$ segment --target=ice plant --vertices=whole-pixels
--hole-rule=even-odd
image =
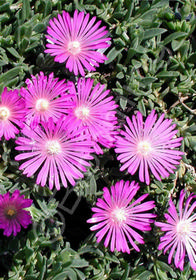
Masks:
[[[127,116],[127,125],[125,125],[125,131],[121,131],[121,136],[117,137],[115,152],[119,154],[117,158],[123,164],[120,169],[122,171],[128,168],[128,172],[133,176],[139,168],[139,178],[141,182],[146,182],[146,185],[150,183],[149,169],[157,180],[168,177],[176,169],[176,165],[180,164],[181,155],[184,153],[175,149],[181,145],[182,137],[178,138],[176,136],[178,130],[175,130],[175,124],[172,124],[172,119],[165,119],[163,113],[157,120],[157,115],[154,110],[153,110],[144,122],[141,112],[137,112],[137,116],[133,115],[131,121]]]
[[[107,248],[110,242],[110,250],[113,251],[115,250],[130,253],[130,250],[128,242],[131,244],[136,251],[141,251],[135,242],[136,241],[141,244],[145,243],[144,242],[143,237],[137,231],[147,231],[151,230],[150,223],[153,223],[153,218],[157,215],[147,212],[155,207],[154,201],[141,202],[149,195],[145,194],[135,200],[133,200],[136,194],[140,187],[139,187],[138,183],[126,181],[121,180],[111,187],[111,190],[105,187],[103,190],[103,199],[98,198],[96,205],[96,207],[91,208],[94,213],[92,217],[86,222],[91,223],[96,223],[90,229],[93,231],[97,231],[96,235],[98,243],[104,238],[104,246]]]
[[[69,132],[63,118],[59,119],[58,123],[55,125],[51,117],[47,123],[42,122],[33,130],[27,126],[22,130],[24,136],[17,139],[16,143],[17,145],[15,149],[22,152],[14,158],[18,161],[22,160],[25,161],[21,164],[20,168],[27,177],[29,177],[36,173],[37,173],[36,183],[42,186],[49,184],[49,188],[51,189],[55,186],[58,191],[60,188],[60,182],[67,188],[67,181],[69,181],[71,185],[75,185],[75,179],[83,178],[83,174],[86,170],[86,166],[90,166],[90,162],[86,161],[94,158],[90,155],[92,143],[83,132],[81,129],[76,132]]]
[[[5,87],[1,95],[0,108],[0,139],[4,136],[5,139],[8,140],[11,138],[15,138],[15,135],[19,133],[19,129],[23,126],[23,122],[25,118],[26,109],[25,108],[25,102],[21,98],[19,95],[19,91],[17,89],[8,91]]]
[[[70,83],[70,92],[72,95],[72,104],[68,110],[69,128],[72,130],[76,130],[82,127],[86,129],[93,139],[97,144],[95,143],[94,147],[97,154],[102,153],[102,151],[98,144],[98,142],[99,143],[108,148],[112,147],[115,140],[114,136],[116,133],[116,129],[117,119],[115,110],[117,106],[114,101],[112,96],[109,95],[110,90],[105,90],[105,86],[98,83],[93,87],[94,80],[89,78],[87,79],[79,79],[76,88],[73,83]]]
[[[15,237],[19,231],[20,233],[21,229],[21,226],[25,228],[27,228],[30,223],[31,225],[32,221],[31,216],[29,211],[24,208],[30,207],[33,201],[30,199],[26,199],[25,200],[24,195],[20,195],[20,191],[16,189],[10,197],[10,192],[6,192],[8,193],[1,195],[0,193],[0,229],[4,230],[3,234],[7,236],[11,236],[12,232]]]
[[[176,267],[183,270],[184,266],[185,257],[188,256],[191,266],[196,271],[196,213],[194,213],[196,206],[196,195],[192,193],[188,197],[185,202],[186,191],[182,190],[180,196],[178,207],[176,207],[170,198],[168,212],[165,216],[166,222],[156,222],[155,225],[161,228],[161,231],[165,232],[165,235],[161,237],[160,242],[158,249],[160,250],[164,249],[164,255],[169,249],[168,263],[170,264],[173,257],[174,257],[174,262]],[[191,201],[195,201],[191,204]]]
[[[45,76],[43,72],[39,72],[41,73],[36,76],[31,75],[31,79],[26,79],[27,88],[22,88],[21,93],[26,102],[27,111],[26,118],[27,122],[32,126],[30,127],[35,127],[41,121],[47,122],[51,116],[56,123],[62,115],[66,113],[65,104],[67,108],[69,101],[69,96],[66,94],[67,86],[64,80],[60,81],[56,77],[55,79],[53,73],[50,74],[49,77]]]
[[[84,68],[90,71],[96,71],[94,66],[98,67],[99,63],[103,63],[107,58],[106,56],[99,51],[108,47],[111,38],[107,37],[108,32],[105,26],[100,27],[101,21],[96,22],[96,17],[92,17],[90,20],[90,14],[88,13],[85,15],[84,11],[80,12],[76,10],[75,11],[72,19],[69,13],[63,11],[62,15],[58,14],[58,18],[51,19],[48,26],[47,31],[48,35],[46,35],[47,41],[45,53],[50,53],[51,56],[55,56],[55,61],[61,63],[66,62],[66,68],[68,68],[70,72],[74,72],[75,76],[79,73],[83,76],[85,75]]]

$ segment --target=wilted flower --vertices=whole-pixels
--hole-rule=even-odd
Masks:
[[[182,137],[178,138],[176,136],[178,130],[173,130],[176,126],[175,124],[171,124],[173,120],[165,119],[163,113],[158,120],[154,110],[153,110],[147,118],[145,122],[143,122],[143,118],[141,113],[137,111],[137,115],[132,117],[132,122],[127,116],[127,125],[125,125],[125,131],[121,131],[121,136],[117,136],[116,147],[115,151],[120,154],[117,158],[123,164],[120,170],[122,171],[128,168],[128,172],[133,176],[139,168],[139,178],[141,182],[146,182],[146,184],[150,184],[149,168],[157,180],[167,177],[176,169],[176,165],[180,164],[181,155],[184,153],[175,149],[181,145]]]
[[[52,117],[54,122],[57,122],[61,116],[61,115],[66,113],[65,105],[66,103],[66,108],[69,107],[68,101],[70,97],[66,94],[67,86],[64,80],[58,82],[58,78],[54,78],[54,74],[52,72],[49,77],[45,76],[43,72],[39,72],[41,73],[36,76],[31,75],[31,79],[26,79],[27,89],[23,88],[21,89],[21,93],[24,98],[26,102],[27,111],[26,118],[28,123],[34,128],[41,120],[46,122]]]
[[[0,139],[4,136],[7,141],[11,138],[15,138],[15,134],[19,133],[19,128],[20,128],[24,125],[23,122],[25,118],[26,109],[25,108],[25,103],[23,99],[19,96],[19,92],[17,89],[8,91],[5,87],[1,95],[0,108]]]
[[[39,125],[33,130],[26,125],[22,131],[24,136],[17,139],[16,144],[16,150],[25,151],[16,156],[16,161],[23,160],[25,162],[21,164],[20,168],[27,177],[29,177],[38,172],[36,183],[44,187],[48,181],[49,185],[49,188],[52,189],[54,185],[58,191],[60,188],[60,180],[65,187],[67,187],[67,181],[69,181],[71,185],[75,185],[75,180],[83,177],[81,171],[85,172],[86,170],[85,166],[90,166],[90,163],[86,161],[94,158],[90,154],[92,151],[91,146],[94,144],[83,133],[81,129],[76,132],[68,132],[66,124],[61,117],[55,126],[52,119],[49,119],[48,123],[41,122],[41,125]]]
[[[148,195],[147,193],[143,195],[134,201],[133,199],[139,189],[138,183],[126,181],[126,183],[122,180],[111,187],[111,191],[108,190],[108,188],[104,188],[103,199],[98,198],[98,200],[95,207],[92,208],[93,214],[92,218],[87,221],[89,223],[95,223],[96,225],[92,226],[91,229],[92,231],[96,231],[97,242],[100,242],[105,236],[104,246],[106,247],[110,244],[110,250],[113,251],[115,250],[130,253],[128,242],[128,240],[136,251],[141,251],[134,241],[134,240],[141,244],[145,243],[144,242],[143,237],[137,231],[147,231],[151,230],[150,223],[154,222],[152,219],[157,215],[150,213],[145,213],[149,210],[155,208],[154,201],[150,201],[141,203]]]
[[[102,21],[95,22],[97,17],[94,17],[89,21],[90,15],[89,13],[79,12],[75,10],[73,18],[70,17],[69,13],[63,11],[62,15],[58,14],[58,19],[56,18],[50,20],[49,25],[47,29],[48,35],[46,36],[48,43],[46,46],[48,48],[44,51],[55,57],[54,61],[62,63],[66,61],[66,67],[71,72],[73,71],[76,76],[79,73],[84,76],[85,75],[84,68],[85,68],[89,71],[96,71],[94,66],[98,67],[99,63],[103,63],[107,59],[105,55],[98,51],[101,49],[107,48],[109,45],[110,38],[106,37],[108,33],[105,26],[100,27]]]
[[[105,85],[97,84],[93,87],[94,80],[89,78],[87,79],[78,79],[77,87],[72,83],[70,83],[70,93],[73,95],[72,100],[72,104],[68,112],[68,116],[69,128],[72,130],[76,130],[82,127],[86,129],[92,138],[95,142],[94,147],[96,153],[102,153],[102,151],[98,144],[99,143],[108,148],[112,147],[115,140],[114,136],[116,132],[117,117],[115,116],[116,112],[115,109],[118,107],[113,99],[113,96],[109,96],[109,90],[105,90]]]
[[[0,228],[4,230],[3,234],[7,236],[11,236],[12,232],[15,237],[19,231],[20,233],[21,229],[21,226],[25,228],[27,228],[29,224],[33,223],[32,222],[31,216],[29,211],[23,209],[29,207],[30,207],[33,201],[30,199],[26,199],[25,200],[24,195],[20,195],[20,191],[16,189],[10,197],[10,192],[6,192],[8,193],[1,195],[0,193]]]
[[[174,204],[170,198],[169,205],[168,214],[165,214],[166,223],[156,222],[155,225],[161,228],[161,231],[165,232],[165,235],[161,237],[160,242],[158,249],[160,250],[164,249],[164,255],[169,249],[170,251],[168,258],[168,263],[170,264],[173,256],[174,258],[174,262],[176,267],[183,270],[185,257],[187,255],[189,259],[192,268],[196,271],[196,215],[194,211],[196,207],[196,200],[195,202],[196,195],[192,194],[189,196],[185,202],[184,201],[186,193],[184,190],[181,190],[180,197],[177,209]],[[193,199],[195,201],[191,204],[190,204]]]

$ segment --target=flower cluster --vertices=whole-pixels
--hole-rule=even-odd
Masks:
[[[20,167],[27,176],[37,175],[36,183],[45,186],[47,182],[52,190],[54,185],[59,191],[60,187],[60,181],[67,188],[67,180],[71,185],[75,185],[75,180],[83,177],[82,172],[86,171],[85,167],[90,165],[86,160],[94,159],[89,153],[103,153],[99,143],[106,147],[110,147],[114,145],[117,119],[115,110],[117,106],[114,101],[108,90],[104,90],[105,86],[98,83],[93,87],[94,79],[79,79],[76,86],[70,82],[59,81],[51,73],[48,79],[42,72],[36,77],[34,76],[26,81],[27,89],[21,88],[21,95],[26,107],[26,113],[23,121],[22,136],[16,140],[16,150],[24,152],[14,158],[18,161],[23,161]]]
[[[117,105],[109,91],[102,85],[89,78],[79,78],[75,83],[55,78],[53,72],[47,77],[42,71],[36,76],[32,75],[30,79],[26,79],[26,86],[19,90],[9,91],[5,88],[1,96],[0,113],[0,136],[8,140],[15,137],[20,131],[22,135],[16,140],[16,148],[20,153],[15,159],[22,162],[20,169],[28,176],[37,175],[36,183],[42,186],[48,184],[51,189],[55,186],[59,190],[61,184],[67,187],[68,182],[74,186],[76,179],[82,178],[86,168],[90,164],[86,160],[92,159],[91,153],[103,154],[102,146],[108,148],[114,147],[116,153],[120,154],[117,158],[122,164],[121,171],[127,169],[132,176],[139,168],[139,181],[150,183],[149,169],[157,180],[161,180],[173,173],[181,158],[182,152],[175,149],[181,145],[182,138],[176,138],[177,131],[172,124],[172,120],[164,119],[163,113],[158,120],[154,110],[150,113],[145,122],[140,112],[132,116],[132,122],[128,117],[124,132],[118,124],[116,114]],[[98,66],[98,62],[103,62],[106,58],[99,50],[107,47],[110,40],[107,36],[108,32],[104,26],[100,27],[101,21],[95,23],[96,17],[90,19],[90,15],[75,11],[72,19],[66,11],[49,22],[46,51],[55,57],[56,61],[62,62],[67,61],[66,66],[70,71],[74,70],[75,74],[85,74],[82,64],[89,71],[94,70],[94,66]]]
[[[104,190],[103,199],[98,199],[96,206],[92,210],[95,214],[86,222],[98,224],[91,227],[91,230],[98,230],[96,235],[98,243],[105,237],[104,245],[107,247],[110,243],[111,252],[115,249],[119,251],[130,253],[128,241],[136,251],[141,251],[134,240],[138,243],[143,244],[144,242],[143,238],[137,231],[148,231],[151,229],[150,224],[157,215],[147,212],[155,207],[154,201],[142,202],[149,194],[143,195],[135,200],[133,200],[139,188],[138,183],[121,180],[111,187],[111,191],[106,188],[102,189]],[[168,212],[165,216],[167,223],[159,222],[155,222],[156,226],[161,227],[161,230],[167,233],[161,238],[161,242],[158,249],[161,250],[164,248],[164,253],[170,249],[168,260],[169,264],[174,254],[175,266],[183,271],[185,257],[187,253],[192,267],[196,271],[196,257],[195,246],[196,242],[195,235],[195,224],[196,216],[193,212],[196,206],[195,200],[196,196],[191,193],[184,204],[186,192],[182,190],[180,194],[180,198],[178,206],[178,212],[171,199],[169,202],[169,207]],[[9,192],[0,196],[0,228],[4,230],[4,235],[9,236],[13,233],[14,237],[21,230],[21,226],[25,228],[32,223],[30,212],[23,209],[31,206],[33,200],[29,199],[24,199],[24,195],[20,195],[19,190],[15,190],[11,197]],[[194,200],[193,205],[189,204]]]
[[[158,249],[160,250],[164,249],[164,254],[170,250],[168,258],[168,263],[171,264],[172,257],[174,257],[174,263],[177,268],[184,269],[185,258],[188,257],[192,268],[196,271],[196,215],[194,211],[196,207],[195,194],[190,194],[185,202],[186,191],[182,190],[180,196],[178,207],[176,207],[170,198],[168,213],[165,214],[166,223],[152,220],[157,216],[155,214],[147,212],[155,207],[154,201],[141,202],[149,195],[145,194],[134,200],[133,200],[140,186],[134,182],[125,182],[122,180],[111,187],[110,192],[108,188],[103,188],[103,199],[98,198],[96,205],[97,206],[92,208],[93,213],[92,217],[86,222],[96,224],[91,227],[91,231],[97,231],[96,235],[98,243],[105,238],[104,245],[106,248],[110,243],[110,250],[113,251],[115,250],[130,253],[129,242],[136,251],[140,251],[140,250],[136,243],[143,244],[144,242],[143,238],[138,231],[147,231],[151,230],[150,223],[154,222],[156,226],[161,228],[161,231],[165,232],[165,235],[161,237]]]
[[[117,105],[109,90],[103,85],[90,78],[85,77],[87,71],[95,71],[95,67],[108,60],[104,52],[110,45],[110,38],[106,29],[97,18],[76,10],[72,17],[65,10],[55,18],[50,20],[46,37],[47,41],[45,53],[52,55],[57,63],[65,63],[65,67],[76,75],[84,76],[69,80],[60,80],[52,72],[48,77],[42,72],[26,80],[26,87],[12,90],[4,89],[0,101],[0,140],[15,138],[17,154],[15,160],[21,162],[19,169],[28,177],[34,176],[36,184],[60,190],[61,186],[75,185],[77,180],[83,178],[93,158],[92,154],[103,154],[103,148],[113,148],[121,164],[120,171],[127,170],[131,176],[138,172],[140,181],[149,185],[151,177],[161,181],[175,171],[181,160],[183,153],[177,149],[181,146],[182,137],[177,137],[178,131],[170,119],[166,119],[164,114],[158,116],[153,109],[144,121],[140,111],[133,115],[131,120],[128,116],[123,129],[118,123],[116,113]],[[111,252],[115,250],[130,253],[130,244],[136,251],[140,251],[138,244],[144,244],[142,232],[151,230],[151,225],[157,216],[151,212],[155,207],[155,201],[144,201],[149,194],[144,194],[135,199],[140,188],[138,182],[121,180],[109,189],[105,187],[103,191],[103,198],[99,198],[96,204],[92,209],[94,215],[86,222],[94,224],[90,229],[96,232],[97,242],[104,240],[104,247],[110,247]],[[178,211],[170,199],[168,212],[165,216],[166,223],[156,221],[155,225],[161,228],[165,235],[161,237],[159,249],[164,249],[164,253],[170,250],[168,262],[174,257],[175,266],[183,271],[185,256],[189,258],[192,268],[196,271],[196,225],[195,202],[190,206],[191,201],[196,199],[192,193],[184,204],[186,192],[181,190]],[[25,199],[19,190],[15,190],[11,196],[9,192],[0,196],[0,226],[6,236],[15,235],[21,230],[21,226],[25,228],[32,222],[30,212],[24,209],[31,206],[33,200]]]

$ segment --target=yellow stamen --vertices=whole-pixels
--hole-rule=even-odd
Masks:
[[[8,209],[6,213],[7,215],[11,217],[15,215],[16,214],[16,210],[12,209]]]

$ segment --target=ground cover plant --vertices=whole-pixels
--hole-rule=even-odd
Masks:
[[[121,279],[194,280],[196,276],[196,172],[196,77],[195,73],[196,51],[195,29],[196,25],[196,4],[194,0],[171,1],[167,0],[142,1],[134,0],[82,0],[76,1],[44,0],[0,0],[0,218],[0,279],[19,280],[48,279]]]

